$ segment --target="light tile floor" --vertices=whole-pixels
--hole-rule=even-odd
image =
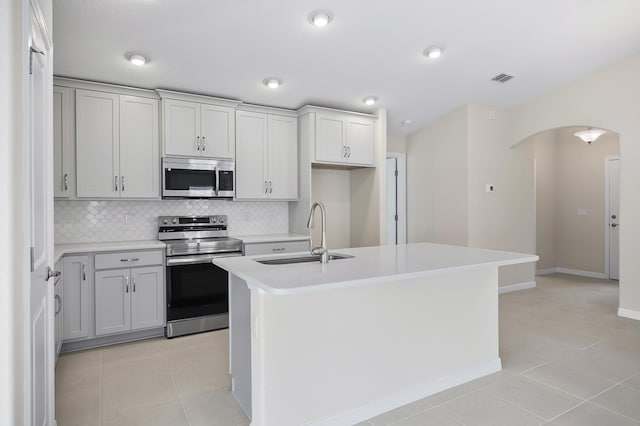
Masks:
[[[618,300],[618,282],[589,279],[564,275],[537,277],[538,288],[500,295],[500,349],[503,371],[448,390],[365,421],[360,425],[427,425],[431,426],[466,425],[514,426],[547,424],[552,425],[608,426],[640,424],[640,322],[621,318],[616,315]],[[58,426],[125,425],[218,425],[223,426],[248,425],[248,420],[230,395],[230,378],[228,374],[228,332],[224,330],[168,340],[157,339],[62,355],[56,368],[56,405]]]

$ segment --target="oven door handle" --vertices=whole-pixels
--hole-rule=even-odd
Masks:
[[[232,257],[242,256],[242,253],[222,253],[218,254],[187,256],[174,257],[172,258],[167,258],[166,265],[169,266],[196,264],[211,263],[212,260],[217,258]]]

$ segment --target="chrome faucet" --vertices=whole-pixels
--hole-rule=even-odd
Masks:
[[[326,218],[325,209],[323,203],[319,202],[314,202],[311,208],[307,226],[310,230],[313,226],[313,220],[314,214],[316,207],[320,207],[321,217],[321,243],[320,247],[313,247],[312,241],[310,238],[310,251],[312,255],[320,255],[320,262],[324,264],[328,263],[329,259],[328,253],[326,245],[326,235],[325,231],[326,227]]]

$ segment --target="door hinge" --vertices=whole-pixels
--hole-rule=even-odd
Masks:
[[[35,249],[34,247],[30,247],[30,272],[34,272],[35,253]]]
[[[396,213],[395,218],[396,223],[398,220],[398,216]]]
[[[394,172],[395,176],[398,177],[398,171],[397,168]]]
[[[43,51],[38,49],[33,47],[34,46],[30,46],[29,57],[29,74],[32,75],[33,73],[33,54],[36,53],[44,56],[47,54]]]

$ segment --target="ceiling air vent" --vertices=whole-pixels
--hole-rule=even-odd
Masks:
[[[502,74],[497,75],[490,80],[501,83],[505,83],[515,77],[514,76],[502,73]]]

